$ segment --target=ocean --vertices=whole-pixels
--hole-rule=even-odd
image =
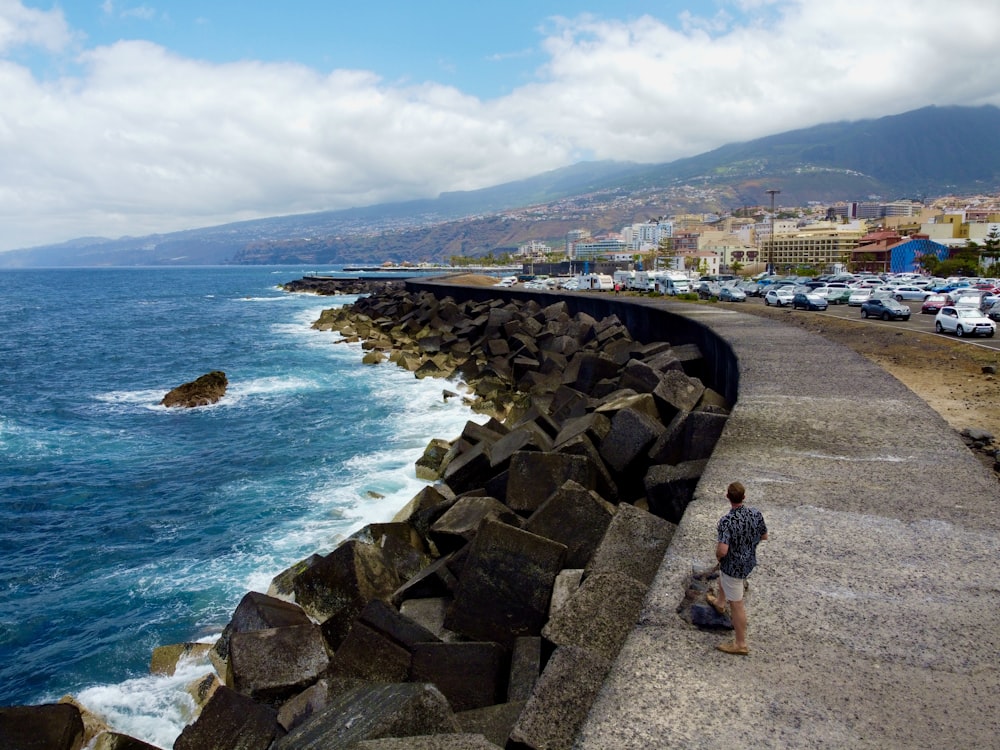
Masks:
[[[173,677],[151,676],[147,667],[155,646],[216,638],[247,590],[265,591],[274,575],[314,552],[324,553],[367,523],[388,520],[424,485],[414,475],[414,463],[432,437],[456,438],[468,420],[485,421],[455,399],[442,399],[443,381],[418,379],[393,365],[362,366],[360,345],[335,343],[338,335],[309,328],[322,309],[349,303],[355,298],[287,294],[277,285],[330,268],[254,267],[0,270],[0,705],[37,704],[72,694],[117,730],[168,749],[192,715],[193,705],[183,686],[209,670],[203,662],[186,665]],[[166,391],[212,370],[224,370],[230,383],[226,397],[216,405],[194,409],[167,409],[158,405]]]

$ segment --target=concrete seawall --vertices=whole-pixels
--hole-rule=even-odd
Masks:
[[[561,295],[574,309],[600,317],[614,312],[638,338],[698,344],[711,364],[703,378],[736,405],[645,602],[643,612],[604,685],[575,746],[582,748],[877,748],[993,747],[1000,732],[1000,583],[994,571],[1000,552],[1000,488],[951,428],[927,404],[879,367],[839,344],[772,321],[715,307],[603,294]],[[745,482],[749,502],[764,511],[771,540],[762,544],[748,599],[751,656],[734,658],[713,649],[726,635],[694,629],[676,614],[692,565],[713,561],[715,522],[728,508],[723,489],[733,479]],[[410,281],[406,285],[465,300],[519,296],[550,303],[557,295]]]

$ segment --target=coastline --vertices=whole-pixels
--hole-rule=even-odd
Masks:
[[[450,558],[454,553],[449,553],[443,556],[444,550],[455,544],[462,548],[466,548],[470,538],[474,541],[479,538],[475,533],[475,529],[479,528],[481,524],[487,524],[481,528],[493,530],[489,533],[498,533],[502,535],[512,533],[529,520],[535,516],[535,512],[545,498],[536,496],[538,492],[534,492],[535,497],[531,500],[525,500],[522,496],[520,500],[508,498],[507,503],[513,502],[512,514],[504,517],[504,513],[510,514],[512,511],[500,511],[489,504],[486,496],[480,490],[479,497],[463,497],[462,491],[456,492],[451,490],[448,484],[455,485],[455,490],[463,490],[467,493],[473,490],[473,485],[481,484],[480,480],[474,478],[478,471],[482,471],[484,464],[476,458],[485,452],[485,448],[477,452],[477,447],[473,444],[478,440],[480,445],[486,445],[481,441],[488,440],[491,445],[498,443],[502,440],[506,440],[503,450],[507,451],[513,461],[512,467],[518,463],[527,460],[529,463],[541,457],[551,456],[546,460],[569,461],[567,465],[576,466],[588,465],[592,458],[596,458],[596,453],[592,456],[584,456],[570,450],[564,454],[559,452],[546,453],[555,435],[546,435],[546,429],[553,429],[554,423],[550,426],[547,421],[552,419],[532,410],[536,408],[536,404],[517,395],[517,389],[513,388],[513,383],[509,382],[507,386],[499,386],[494,380],[489,387],[483,387],[484,378],[480,378],[475,381],[474,389],[479,408],[491,408],[497,413],[506,412],[509,421],[516,413],[524,423],[520,425],[521,429],[517,430],[509,430],[498,420],[490,420],[485,427],[478,428],[474,427],[475,423],[470,422],[462,436],[452,442],[452,447],[459,446],[459,451],[451,456],[451,463],[446,466],[439,467],[442,481],[432,487],[439,493],[444,491],[445,503],[433,503],[434,507],[440,505],[447,506],[435,510],[433,514],[440,521],[440,517],[446,510],[454,509],[456,505],[468,505],[475,506],[476,510],[472,511],[476,523],[471,523],[470,519],[459,514],[464,520],[459,523],[459,528],[446,531],[439,527],[430,536],[425,538],[425,543],[438,557],[439,563],[446,558]],[[640,577],[644,578],[644,583],[635,585],[647,586],[657,566],[670,535],[673,524],[664,522],[651,513],[636,506],[637,511],[626,513],[621,509],[634,506],[625,503],[624,499],[614,498],[618,503],[618,513],[614,513],[614,506],[609,506],[603,498],[596,496],[592,499],[586,499],[588,503],[597,503],[597,507],[601,507],[607,516],[605,523],[612,517],[621,519],[619,523],[630,523],[634,531],[634,524],[648,525],[652,522],[654,527],[659,528],[658,524],[666,524],[653,535],[659,540],[656,544],[656,550],[646,565],[645,571]],[[618,403],[613,407],[602,414],[593,413],[605,421],[611,419],[613,414],[616,420],[619,415],[623,415],[619,421],[627,422],[634,430],[636,418],[642,423],[648,422],[650,415],[642,416],[644,410],[656,402],[651,392],[655,390],[650,383],[644,397],[639,400],[646,406],[639,407],[635,401],[629,401],[627,396],[625,403]],[[326,638],[330,638],[330,631],[339,629],[339,638],[344,639],[356,630],[350,627],[350,623],[340,623],[336,626],[330,624],[333,618],[325,617],[330,612],[323,612],[323,605],[314,601],[308,602],[309,596],[304,590],[296,590],[294,598],[304,606],[314,621],[319,622],[325,619],[323,633]],[[626,344],[629,337],[621,338],[625,331],[624,327],[614,319],[610,319],[600,326],[594,326],[598,321],[592,320],[584,326],[589,333],[585,335],[596,343],[600,336],[603,345],[614,348],[616,340]],[[395,358],[396,362],[416,373],[418,377],[423,377],[440,374],[442,370],[442,364],[440,356],[435,352],[425,352],[422,364],[414,366],[406,361],[404,357]],[[378,544],[384,546],[390,537],[372,527],[359,533],[353,541],[349,540],[345,546],[354,549],[358,549],[365,546],[369,541],[381,540]],[[631,616],[615,618],[618,635],[612,639],[620,644],[625,632],[622,627],[626,629],[637,613],[636,609],[642,597],[630,599]],[[469,647],[468,636],[477,632],[478,628],[482,627],[483,618],[476,616],[459,627],[454,619],[450,624],[455,627],[466,632],[466,636],[456,647]],[[605,429],[591,425],[575,434],[576,444],[583,447],[591,438]],[[217,671],[224,676],[227,684],[235,684],[240,682],[239,676],[234,676],[233,651],[225,656],[230,660],[223,668]],[[342,640],[338,648],[332,649],[333,657],[331,664],[337,666],[341,671],[345,669],[344,662],[351,660],[343,654],[349,649]],[[613,493],[617,490],[614,485],[607,482],[609,477],[605,476],[604,478],[591,474],[592,469],[587,469],[590,480],[584,480],[586,484],[592,485],[594,481],[603,482],[603,493]],[[629,353],[621,363],[613,366],[616,371],[622,369],[621,365],[629,361],[633,361],[637,364],[641,360],[633,360],[633,355],[642,350],[644,345],[628,343],[626,349]],[[514,641],[508,639],[515,637],[511,634],[505,635],[496,633],[490,633],[500,645],[501,651],[496,653],[501,654],[505,649],[513,647]],[[677,499],[671,496],[671,502],[664,501],[663,507],[659,508],[659,512],[676,515],[682,511],[682,507],[678,507]],[[675,415],[681,411],[687,412],[687,408],[695,406],[695,402],[701,400],[702,393],[711,393],[710,389],[699,386],[696,401],[686,402],[684,407],[671,407]],[[673,373],[678,378],[683,378],[686,383],[689,377],[682,374],[682,362],[674,358],[668,358],[674,363],[664,370]],[[297,580],[312,574],[312,570],[321,566],[314,564],[303,569],[301,567],[290,569],[293,573],[292,580]],[[529,627],[530,638],[534,639],[536,643],[541,643],[539,639],[541,624],[549,618],[545,615],[542,619]],[[233,647],[245,640],[252,639],[251,632],[240,632],[238,626],[232,637]],[[670,349],[669,345],[657,345],[655,350],[647,350],[643,356],[664,355]],[[378,351],[379,343],[372,343],[378,337],[364,336],[359,338],[367,340],[366,348],[370,351]],[[282,580],[288,577],[282,574],[275,579],[272,593],[281,594]],[[537,484],[537,467],[528,471],[524,478],[531,484]],[[687,476],[684,481],[683,485],[685,489],[680,492],[689,491],[697,477]],[[231,692],[227,687],[216,685],[214,694],[227,695]],[[463,610],[467,614],[462,616],[467,618],[470,611],[479,609],[481,604],[474,606],[466,604]],[[625,446],[628,441],[620,437],[616,439],[619,451],[626,450]],[[448,703],[462,705],[462,700],[454,695],[448,695]],[[468,376],[472,371],[468,369],[469,365],[468,358],[459,366],[464,367],[463,375]],[[631,384],[638,387],[642,377],[634,372],[632,374],[633,380]],[[229,625],[231,629],[240,619],[240,610],[245,605],[241,606],[234,615],[234,621]],[[626,488],[618,487],[619,491],[635,494],[637,490],[635,486]],[[422,492],[423,497],[413,498],[418,507],[422,501],[426,501],[429,496]],[[574,645],[570,648],[570,643],[563,644],[570,650],[564,650],[560,653],[572,653],[573,649],[579,648],[583,646]],[[532,312],[523,320],[532,320],[534,316],[538,314],[538,308],[530,308]],[[562,566],[561,558],[564,552],[560,552],[557,556],[560,560],[553,571],[553,576]],[[507,687],[507,677],[501,677],[496,674],[493,678]],[[563,545],[548,541],[549,549],[563,549]],[[544,673],[543,664],[539,662],[536,668],[539,677]],[[552,315],[565,315],[561,307],[552,311]],[[448,680],[442,675],[434,682],[447,684]],[[602,580],[601,575],[596,575],[587,580],[598,582]],[[515,479],[509,479],[505,469],[504,483],[511,482],[517,483]],[[604,439],[605,449],[616,441],[609,439]],[[490,494],[503,494],[496,490],[502,489],[496,484]],[[577,723],[582,720],[583,715],[577,706]],[[183,746],[184,732],[178,740],[177,748]],[[200,718],[194,725],[190,725],[185,731],[186,734],[191,727],[200,724],[205,724]],[[355,317],[354,324],[358,325],[363,320],[364,316]],[[561,320],[559,324],[562,328],[571,323],[567,320]],[[373,623],[369,621],[372,615],[368,613],[369,620],[365,620],[367,627],[371,627]],[[496,354],[495,350],[492,355],[494,358],[493,367],[497,367]],[[535,538],[534,534],[521,531],[520,534],[527,534],[527,537]],[[393,596],[394,602],[402,596],[397,592]],[[549,595],[547,593],[544,598],[547,611]],[[519,496],[528,491],[530,496],[532,492],[522,488],[521,494],[513,493]],[[391,353],[386,356],[386,361],[395,359]],[[426,348],[428,336],[421,337]],[[255,691],[243,689],[243,692],[253,695]],[[418,578],[426,582],[426,572]],[[258,699],[265,695],[272,695],[267,690],[264,694],[258,695]],[[709,401],[718,404],[718,396]],[[429,669],[433,672],[433,667],[428,667],[425,662],[424,670]],[[511,434],[516,434],[516,440],[507,436]],[[204,709],[202,715],[207,722],[208,720]],[[718,416],[723,412],[715,411],[713,415]],[[570,476],[578,476],[572,469]],[[644,489],[640,487],[637,492],[644,493]],[[501,450],[498,446],[494,446],[497,453]],[[507,662],[505,658],[500,658],[501,663]],[[586,493],[593,492],[593,490],[581,490]],[[327,557],[331,558],[336,554],[340,554],[336,552]],[[680,437],[675,436],[674,445]],[[490,527],[490,518],[495,519]],[[550,380],[549,387],[556,382]],[[636,395],[635,391],[630,389],[631,394]],[[531,415],[525,422],[525,415]],[[292,583],[292,589],[299,584]],[[357,614],[352,613],[352,621]],[[689,361],[696,363],[697,358]],[[572,635],[571,640],[579,637]],[[422,511],[413,511],[419,515]],[[630,556],[634,558],[634,549]],[[511,318],[504,318],[509,323]],[[466,557],[472,553],[465,552]],[[525,426],[530,422],[532,427]],[[676,397],[676,393],[668,397]],[[663,428],[659,428],[661,436]],[[500,521],[499,527],[494,525]],[[427,649],[426,645],[419,648]],[[466,507],[465,513],[470,512]],[[556,524],[560,526],[565,526],[565,524]],[[495,686],[494,691],[500,689]],[[490,431],[495,433],[489,436]],[[532,682],[538,681],[536,677]],[[491,375],[496,375],[495,370]],[[485,564],[488,569],[490,564]],[[490,648],[496,649],[497,645]],[[459,346],[460,350],[465,346]],[[662,395],[655,398],[663,398]],[[513,467],[510,473],[514,473]],[[486,575],[487,580],[491,576]],[[441,640],[435,637],[435,641]],[[549,638],[554,636],[550,633]],[[559,532],[553,531],[549,534]],[[528,477],[535,477],[533,480]],[[215,700],[214,696],[210,701]],[[630,500],[635,498],[630,496]],[[464,500],[469,500],[468,504]],[[496,503],[496,499],[491,502]],[[464,564],[468,566],[468,561]],[[579,575],[577,579],[579,585]],[[265,700],[273,700],[273,694],[271,699]],[[450,494],[451,498],[446,497]],[[438,650],[445,647],[441,646]],[[451,522],[454,523],[454,517]],[[594,432],[595,428],[598,432]],[[507,487],[503,489],[511,489]],[[499,516],[495,515],[499,512]]]

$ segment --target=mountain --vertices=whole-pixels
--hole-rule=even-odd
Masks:
[[[529,240],[560,241],[569,229],[588,228],[595,234],[616,230],[629,223],[682,212],[723,212],[744,207],[767,205],[769,189],[781,190],[778,205],[796,206],[815,201],[921,198],[952,194],[996,192],[1000,182],[1000,108],[984,107],[930,107],[878,119],[825,124],[725,146],[698,156],[658,165],[611,162],[582,163],[522,180],[480,190],[442,194],[439,198],[265,219],[135,238],[90,238],[0,254],[0,267],[33,266],[90,266],[313,263],[324,264],[446,260],[453,256],[475,257],[512,249]]]

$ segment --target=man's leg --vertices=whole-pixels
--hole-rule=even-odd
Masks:
[[[731,620],[734,630],[734,640],[736,645],[742,648],[747,647],[746,635],[747,629],[747,616],[743,599],[738,601],[730,601]]]

